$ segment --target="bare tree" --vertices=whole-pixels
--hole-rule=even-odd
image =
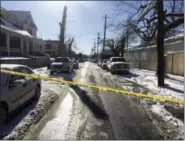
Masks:
[[[130,26],[135,32],[141,38],[147,42],[149,42],[155,39],[156,39],[157,31],[157,17],[156,8],[155,4],[148,12],[147,10],[149,6],[148,6],[151,2],[150,0],[146,0],[144,1],[119,1],[116,5],[115,19],[114,18],[115,23],[110,24],[109,27],[117,27],[114,29],[118,30],[122,30],[125,25]],[[182,0],[167,0],[169,1],[164,1],[164,12],[165,18],[164,22],[165,26],[165,35],[168,36],[176,34],[174,33],[182,32],[184,28],[184,1]],[[126,22],[127,18],[124,18],[120,16],[124,14],[126,17],[130,18],[130,23]],[[141,17],[137,22],[137,18],[146,11],[147,11],[144,15],[143,18],[141,15]],[[122,20],[115,20],[116,18],[122,18]]]
[[[108,45],[110,49],[111,47],[111,51],[116,55],[124,56],[124,50],[129,47],[128,46],[137,41],[137,36],[134,30],[130,27],[130,23],[132,22],[132,17],[131,16],[127,17],[125,21],[122,23],[117,24],[119,25],[111,25],[111,26],[115,32],[119,32],[117,37],[113,40],[113,39],[108,40]]]
[[[66,41],[65,40],[65,45],[68,51],[67,54],[68,52],[68,56],[73,57],[71,56],[75,53],[74,50],[77,49],[78,49],[75,41],[74,37],[70,37],[70,35]]]
[[[111,52],[115,55],[113,56],[119,56],[119,48],[116,44],[115,40],[113,39],[107,39],[105,42],[105,47],[106,45],[109,49],[110,47]]]
[[[129,6],[132,10],[132,14],[131,12],[127,12],[127,16],[131,18],[130,22],[121,22],[117,23],[117,29],[119,30],[126,26],[131,28],[138,36],[147,43],[153,41],[153,42],[157,41],[158,66],[157,71],[159,75],[158,78],[158,85],[160,86],[164,86],[164,35],[169,36],[170,36],[183,31],[184,23],[184,1],[182,0],[176,1],[178,0],[170,0],[166,1],[160,0],[152,1],[146,0],[148,1],[141,1],[139,5],[135,5],[130,2],[120,2],[118,6],[125,5]],[[163,1],[164,3],[164,10],[163,7]],[[161,34],[156,32],[162,32]]]

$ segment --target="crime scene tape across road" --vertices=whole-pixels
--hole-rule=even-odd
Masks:
[[[85,84],[77,82],[68,81],[61,79],[49,77],[42,76],[34,74],[30,74],[22,73],[19,72],[6,70],[0,69],[1,74],[2,73],[5,73],[13,75],[25,76],[30,77],[36,79],[40,79],[44,80],[57,82],[71,85],[85,87],[87,88],[98,89],[102,91],[109,91],[117,93],[125,94],[126,95],[130,95],[141,98],[146,98],[159,101],[162,102],[166,102],[180,105],[184,105],[184,101],[180,100],[173,99],[157,96],[150,95],[139,93],[137,93],[129,91],[122,90],[110,88],[109,87],[93,85]]]

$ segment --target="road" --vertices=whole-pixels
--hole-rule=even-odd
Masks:
[[[163,135],[159,132],[157,126],[148,118],[148,114],[146,112],[143,108],[138,99],[134,99],[124,95],[118,94],[111,92],[100,91],[95,89],[88,89],[80,87],[74,86],[66,86],[65,93],[65,97],[59,98],[52,108],[51,108],[37,125],[31,128],[30,132],[26,135],[24,139],[72,139],[76,140],[87,139],[95,140],[97,139],[101,140],[108,139],[126,139],[130,140],[135,139],[148,139],[146,140],[155,139],[163,139]],[[95,64],[88,62],[86,62],[81,65],[79,70],[76,71],[76,75],[72,78],[69,77],[70,80],[91,84],[108,86],[114,88],[121,88],[114,78],[107,75]],[[134,85],[130,82],[122,80],[125,86],[132,86]]]

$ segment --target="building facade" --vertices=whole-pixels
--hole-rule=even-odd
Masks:
[[[0,19],[1,17],[0,24],[1,28],[0,37],[1,41],[0,42],[0,55],[3,56],[18,56],[33,55],[37,53],[44,53],[45,41],[42,40],[37,38],[37,29],[36,24],[35,24],[30,11],[15,11],[7,10],[3,8],[1,8],[0,11]]]
[[[59,40],[48,40],[46,41],[45,42],[45,50],[44,48],[45,53],[49,54],[50,56],[55,57],[58,55],[58,50]]]

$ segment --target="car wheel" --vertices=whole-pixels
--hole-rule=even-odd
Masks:
[[[5,107],[1,106],[3,107],[0,107],[0,126],[3,125],[6,120],[8,116],[8,113]]]
[[[39,85],[36,87],[35,94],[35,100],[39,100],[41,93],[41,89]]]

